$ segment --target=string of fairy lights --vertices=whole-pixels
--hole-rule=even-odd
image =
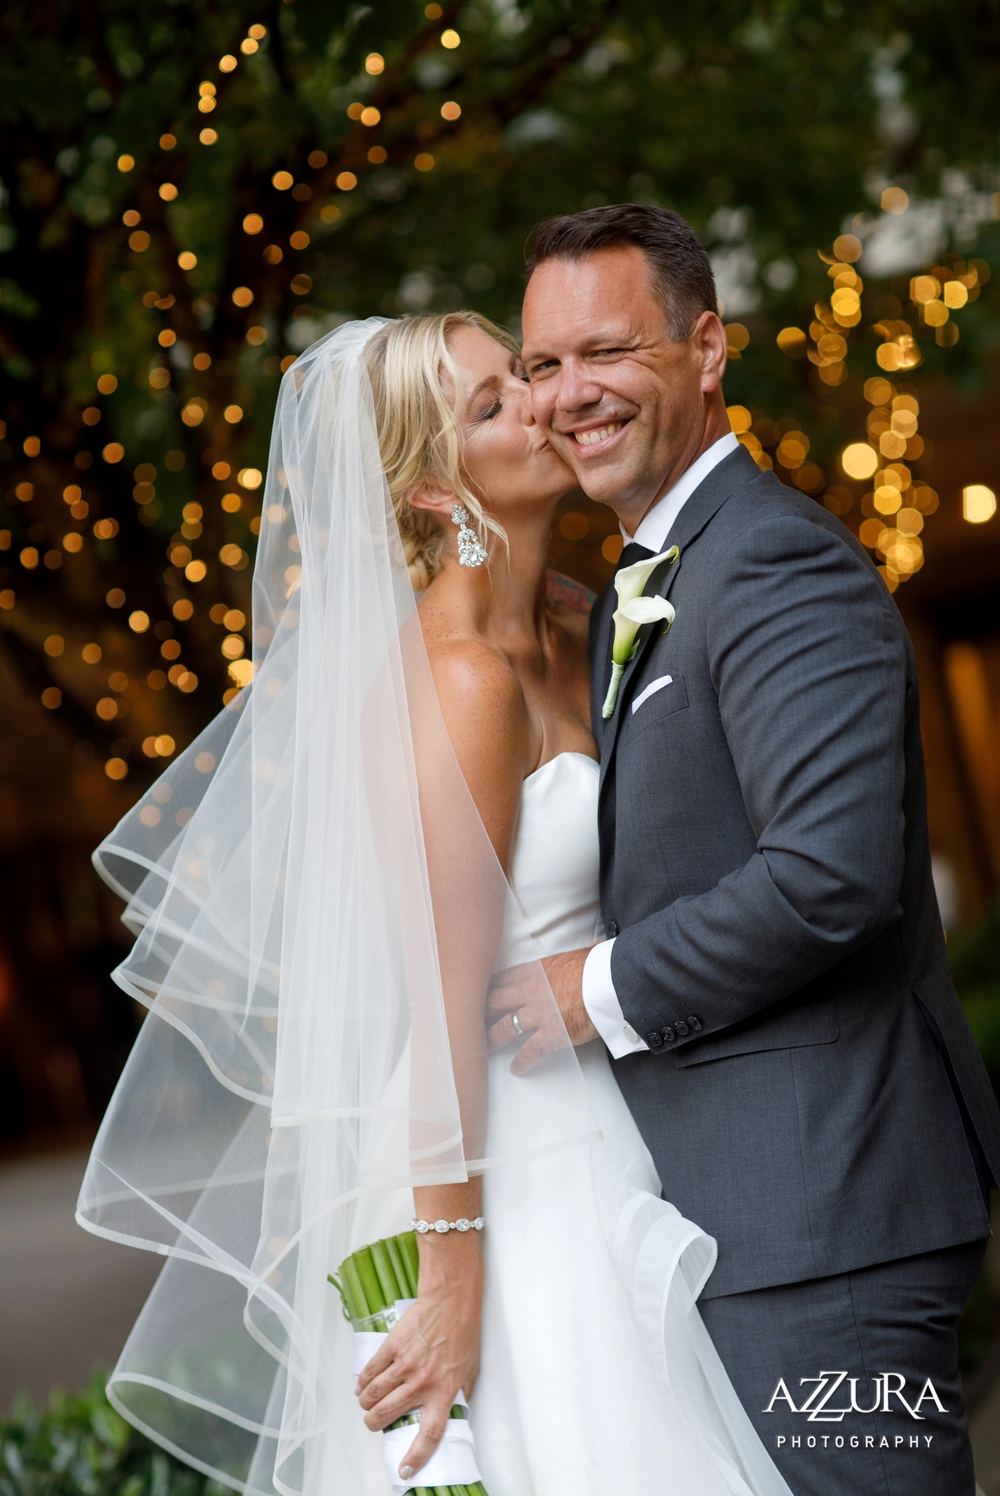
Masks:
[[[209,561],[195,553],[206,520],[202,503],[184,504],[181,527],[167,542],[164,578],[170,615],[155,621],[144,608],[128,607],[125,589],[112,586],[105,598],[108,608],[126,622],[128,633],[156,639],[163,667],[130,671],[112,667],[129,661],[128,634],[103,632],[104,641],[46,630],[41,617],[19,608],[21,630],[40,646],[60,683],[47,685],[39,697],[44,708],[58,710],[66,689],[103,724],[124,722],[137,699],[171,686],[188,695],[199,687],[198,675],[183,662],[176,626],[192,619],[196,604],[182,588],[202,584],[211,574]],[[120,532],[117,519],[102,516],[100,487],[83,490],[96,454],[86,450],[75,454],[81,480],[63,486],[64,512],[53,524],[50,500],[54,471],[38,435],[23,438],[23,455],[34,466],[10,496],[28,505],[45,491],[46,521],[34,515],[26,526],[28,543],[15,547],[13,531],[0,528],[0,553],[15,549],[23,573],[59,570],[65,559],[85,553],[89,540],[108,543]],[[156,349],[143,377],[154,400],[171,394],[177,372],[189,367],[196,378],[212,369],[212,356],[205,347],[185,348],[171,319],[182,296],[199,322],[217,305],[216,295],[203,291],[204,273],[194,248],[180,247],[175,260],[184,281],[165,291],[152,287],[144,257],[157,240],[156,224],[145,225],[139,207],[127,207],[122,216],[129,259],[119,279],[123,290],[138,293],[144,310],[164,317],[155,335]],[[222,85],[264,45],[269,29],[260,23],[249,26],[237,49],[218,58],[219,81],[204,77],[197,86],[195,130],[201,147],[216,147],[221,135],[213,117],[222,102]],[[225,632],[219,644],[231,684],[222,695],[226,703],[248,684],[253,672],[245,637],[248,620],[241,610],[219,601],[207,613]],[[224,514],[235,517],[263,484],[260,470],[231,464],[209,447],[202,455],[223,490],[219,503]],[[332,169],[312,184],[281,168],[272,174],[271,187],[304,205],[323,186],[347,194],[359,186],[357,171]],[[151,527],[161,514],[156,465],[144,460],[135,467],[133,492],[139,522]],[[246,343],[260,349],[271,337],[251,286],[237,285],[228,294],[234,308],[247,312]],[[99,426],[105,414],[100,401],[115,393],[120,381],[99,351],[93,357],[97,400],[80,412],[84,428]],[[210,390],[189,389],[177,405],[181,423],[195,430],[213,413]],[[264,243],[261,259],[272,272],[292,252],[307,250],[312,236],[301,226],[290,233],[287,245]],[[362,86],[345,113],[363,131],[374,130],[383,117]],[[124,735],[114,741],[103,769],[112,781],[127,777],[132,743]],[[170,757],[177,749],[173,735],[158,731],[141,739],[146,758]],[[238,573],[251,559],[231,531],[216,559]],[[313,279],[293,266],[288,285],[305,316]],[[381,53],[371,51],[364,60],[364,81],[376,85],[387,66]],[[337,223],[343,212],[330,199],[310,206],[324,227]],[[161,203],[171,208],[183,194],[177,181],[161,179],[155,189]],[[112,440],[100,447],[100,460],[112,468],[126,460],[125,446]],[[265,214],[251,211],[241,219],[245,235],[265,237]],[[284,374],[297,355],[264,357],[262,369],[268,375]],[[0,614],[12,615],[19,606],[16,586],[0,588]],[[463,112],[457,100],[446,100],[439,108],[445,126],[454,126]],[[435,169],[435,155],[422,147],[411,163],[421,174]],[[453,52],[462,42],[454,27],[444,27],[437,36],[442,48]],[[168,156],[180,143],[176,125],[159,137],[159,150]],[[160,459],[168,472],[178,472],[187,462],[183,451],[173,450]],[[321,175],[330,162],[326,152],[316,148],[307,156],[310,170]],[[225,426],[239,426],[245,412],[234,402],[220,411]],[[380,166],[389,156],[384,146],[374,142],[364,152],[370,165]],[[124,177],[136,170],[136,156],[123,150],[115,165]],[[427,4],[423,15],[432,23],[444,19],[441,5]],[[248,514],[251,534],[259,534],[260,514]],[[152,702],[132,716],[150,714]]]
[[[933,331],[937,345],[953,348],[961,334],[953,314],[977,298],[991,271],[986,261],[950,254],[910,279],[909,290],[912,322],[898,317],[879,317],[870,328],[881,340],[875,355],[881,373],[864,381],[864,397],[871,407],[866,418],[866,439],[847,444],[838,461],[846,478],[869,486],[860,499],[859,540],[876,555],[879,571],[891,591],[914,576],[925,564],[923,533],[926,520],[939,508],[939,495],[910,466],[929,455],[929,445],[919,431],[919,400],[912,387],[893,375],[905,375],[923,361],[913,322]],[[776,336],[777,345],[789,358],[806,358],[813,364],[817,386],[837,387],[847,380],[848,337],[861,323],[863,281],[855,266],[864,252],[860,238],[844,233],[834,241],[832,254],[819,251],[833,283],[828,299],[817,301],[808,331],[798,326],[784,327]],[[733,429],[762,468],[777,468],[783,478],[822,501],[829,511],[843,518],[853,509],[856,494],[843,483],[827,484],[827,474],[809,458],[810,438],[790,420],[777,421],[739,405],[728,408]],[[996,497],[986,485],[973,484],[963,488],[963,516],[971,523],[983,523],[996,512]],[[750,336],[741,324],[729,324],[730,357],[739,357]],[[891,211],[905,211],[907,203],[892,199]],[[883,197],[896,193],[905,199],[902,189],[891,188]]]

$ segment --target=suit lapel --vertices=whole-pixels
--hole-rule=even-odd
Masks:
[[[760,469],[742,445],[716,466],[686,501],[663,544],[664,552],[676,544],[681,554],[671,566],[664,563],[654,572],[645,591],[647,595],[668,598],[684,562],[686,552],[735,490],[760,475]],[[601,743],[601,791],[610,768],[627,705],[628,687],[640,666],[652,638],[658,637],[664,627],[661,622],[644,627],[640,632],[637,649],[623,676],[614,713],[605,725]],[[595,663],[603,657],[605,666],[604,685],[594,696],[600,696],[609,679],[613,630],[610,623],[613,607],[606,612],[604,651],[594,650]]]
[[[597,600],[591,616],[590,637],[591,693],[591,714],[592,730],[600,753],[608,724],[602,719],[601,710],[606,683],[610,675],[613,634],[612,615],[617,602],[613,584],[609,584]]]

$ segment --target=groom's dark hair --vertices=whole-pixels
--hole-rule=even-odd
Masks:
[[[527,279],[541,263],[553,259],[577,260],[600,250],[631,245],[643,251],[649,263],[653,286],[666,314],[670,338],[685,340],[698,316],[705,311],[718,311],[713,271],[706,250],[690,225],[676,211],[656,206],[618,203],[547,219],[532,229],[525,247]]]

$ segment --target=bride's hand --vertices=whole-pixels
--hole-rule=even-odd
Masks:
[[[380,1431],[405,1414],[419,1408],[421,1415],[415,1438],[400,1467],[400,1477],[407,1481],[426,1463],[443,1437],[451,1409],[459,1390],[470,1396],[479,1368],[483,1264],[478,1232],[454,1233],[421,1243],[419,1296],[360,1374],[357,1392],[368,1429]]]

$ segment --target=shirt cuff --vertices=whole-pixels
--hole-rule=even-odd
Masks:
[[[582,997],[587,1013],[611,1054],[615,1059],[649,1049],[646,1044],[626,1020],[615,991],[611,973],[611,957],[615,940],[609,939],[592,948],[585,962],[582,979]]]

